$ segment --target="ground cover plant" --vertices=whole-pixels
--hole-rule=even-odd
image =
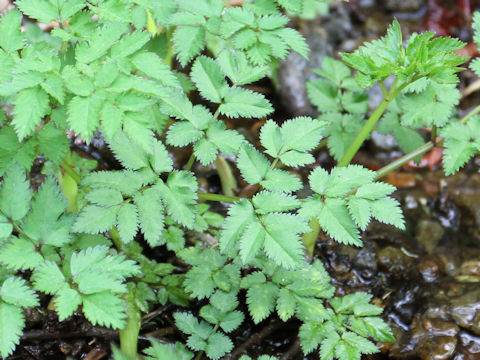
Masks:
[[[403,39],[399,23],[394,20],[385,37],[365,44],[340,60],[326,57],[314,80],[307,84],[308,95],[320,114],[318,118],[299,117],[278,123],[269,118],[275,109],[267,98],[247,86],[265,77],[275,77],[276,65],[292,50],[307,58],[309,48],[299,32],[288,26],[290,17],[308,17],[325,9],[325,1],[255,0],[235,3],[222,0],[91,0],[20,0],[0,20],[0,120],[0,264],[0,355],[7,358],[17,346],[25,324],[23,309],[47,303],[61,321],[81,312],[90,323],[119,330],[120,348],[113,347],[114,359],[165,359],[219,359],[235,349],[230,336],[248,317],[256,324],[273,315],[285,321],[295,317],[302,323],[298,334],[304,354],[318,352],[320,359],[353,360],[378,351],[376,343],[396,340],[367,292],[338,296],[322,263],[312,255],[320,230],[343,245],[362,246],[361,234],[373,219],[403,229],[404,219],[392,185],[381,181],[381,177],[438,146],[444,149],[443,165],[446,174],[453,174],[480,150],[480,106],[461,119],[455,115],[459,97],[457,73],[468,59],[455,53],[465,45],[461,41],[427,32]],[[142,315],[168,304],[175,304],[174,322],[186,341],[168,344],[153,340],[149,349],[137,348]],[[350,162],[373,130],[394,135],[405,156],[376,172]],[[100,132],[122,169],[98,171],[96,162],[79,157],[69,146],[73,135],[88,144]],[[329,171],[318,166],[309,172],[307,185],[288,170],[315,163],[314,152],[325,145],[338,165]],[[216,167],[222,184],[222,194],[204,192],[198,185],[194,163]],[[259,144],[253,143],[225,123],[224,119],[266,119],[259,132]],[[231,163],[254,189],[252,197],[238,197]],[[382,88],[383,100],[376,109],[369,109],[367,89],[377,84]],[[176,148],[189,148],[192,157],[184,164],[176,164],[170,153]],[[33,24],[20,28],[25,17],[44,23],[55,22],[52,32],[42,32]],[[38,187],[31,184],[30,173],[40,158],[44,179]],[[173,253],[176,261],[160,261],[151,256],[151,248]],[[227,215],[215,211],[214,202],[230,203]],[[480,18],[478,14],[473,21],[479,43]],[[470,68],[480,74],[479,61],[473,61]],[[429,129],[428,141],[417,130]]]

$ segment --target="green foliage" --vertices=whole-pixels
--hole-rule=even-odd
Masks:
[[[279,123],[265,118],[275,112],[272,103],[249,84],[275,74],[277,62],[293,51],[307,58],[309,50],[303,36],[289,24],[291,16],[307,18],[327,9],[325,0],[251,0],[234,7],[221,0],[99,0],[20,0],[0,18],[0,177],[0,356],[10,356],[19,340],[25,324],[23,309],[38,306],[40,292],[62,320],[81,312],[91,324],[119,329],[122,351],[112,347],[115,360],[135,359],[136,348],[126,351],[125,339],[136,342],[143,313],[155,313],[160,306],[191,306],[189,310],[174,310],[175,326],[186,335],[186,343],[166,344],[155,341],[144,352],[147,359],[222,358],[234,349],[230,334],[239,329],[248,316],[257,324],[274,315],[285,321],[294,317],[302,323],[299,335],[305,355],[318,349],[321,359],[355,360],[378,351],[372,340],[386,342],[395,340],[388,326],[380,317],[381,309],[371,304],[371,296],[361,292],[334,298],[335,290],[321,261],[307,262],[302,235],[311,233],[317,220],[320,229],[342,244],[362,246],[361,234],[373,219],[404,229],[404,221],[398,202],[390,196],[396,188],[375,180],[378,174],[359,165],[338,166],[329,171],[317,166],[314,152],[325,143],[334,159],[341,161],[359,134],[365,132],[369,98],[365,89],[379,82],[385,99],[370,118],[380,121],[377,131],[394,135],[402,151],[411,152],[426,142],[417,130],[427,127],[439,132],[444,146],[443,166],[447,174],[454,173],[480,150],[478,115],[452,121],[460,98],[456,75],[465,59],[454,52],[464,46],[460,40],[415,33],[404,44],[398,21],[394,21],[384,38],[367,43],[341,61],[325,56],[316,78],[307,84],[307,94],[320,113],[318,118],[299,117]],[[195,161],[201,168],[218,166],[221,182],[228,178],[216,159],[227,155],[229,171],[240,175],[254,192],[243,198],[205,193]],[[102,163],[81,158],[69,144],[92,143],[102,136],[118,163],[113,171]],[[262,121],[258,149],[233,127],[246,119]],[[226,217],[202,198],[231,202]],[[309,167],[309,188],[289,169]],[[51,32],[43,32],[23,17],[55,25]],[[193,155],[183,169],[182,158],[172,147],[182,148]],[[477,43],[480,18],[475,14],[474,25]],[[390,76],[395,78],[388,92],[386,88]],[[274,360],[265,354],[258,360]]]
[[[333,238],[341,243],[358,246],[362,245],[358,229],[365,230],[371,219],[375,218],[380,221],[404,229],[403,215],[398,203],[395,199],[388,197],[395,189],[392,185],[374,181],[376,173],[360,166],[350,165],[351,166],[334,168],[330,174],[319,167],[312,171],[309,177],[310,187],[316,193],[304,201],[298,214],[307,220],[317,218],[321,227]]]

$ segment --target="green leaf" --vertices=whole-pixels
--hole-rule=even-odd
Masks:
[[[93,189],[88,192],[84,197],[91,203],[96,204],[104,207],[108,207],[121,204],[123,201],[123,197],[120,191],[114,189],[102,188],[97,189]]]
[[[21,308],[7,303],[0,302],[0,355],[5,358],[13,352],[17,343],[18,345],[25,323],[24,316]]]
[[[76,232],[83,232],[91,234],[95,234],[107,231],[112,228],[116,224],[117,214],[121,206],[103,207],[95,205],[88,205],[83,208],[81,212],[77,218],[72,230]]]
[[[185,146],[191,143],[195,142],[203,137],[204,135],[203,131],[199,130],[191,123],[187,121],[181,121],[175,123],[169,127],[167,134],[167,143],[174,146],[181,147]]]
[[[232,118],[244,117],[249,118],[261,118],[273,112],[273,108],[268,100],[263,95],[244,88],[232,87],[225,90],[224,97],[224,103],[220,105],[219,109],[220,113]]]
[[[44,0],[18,0],[15,4],[22,12],[31,18],[35,19],[42,23],[48,23],[57,20],[58,15],[58,10],[50,1]]]
[[[174,74],[170,69],[166,63],[155,54],[151,52],[144,52],[136,55],[132,58],[132,62],[135,67],[148,76],[155,79],[160,81],[163,85],[178,88],[180,88],[180,84],[178,80]]]
[[[114,153],[116,157],[126,168],[134,170],[138,170],[145,167],[148,167],[149,164],[148,159],[145,153],[140,146],[135,143],[134,140],[128,137],[127,134],[122,131],[118,131],[111,142],[110,147]]]
[[[335,349],[336,347],[339,343],[341,339],[337,332],[333,331],[334,332],[329,333],[321,343],[320,354],[320,359],[323,360],[330,360],[334,358],[335,354]]]
[[[379,352],[379,350],[375,345],[375,344],[370,341],[369,340],[354,333],[349,331],[347,331],[342,335],[342,339],[348,344],[352,347],[358,349],[361,353],[366,354],[373,354]]]
[[[55,297],[55,308],[61,322],[71,316],[78,308],[82,304],[82,299],[79,293],[75,290],[68,287],[62,287],[57,293]]]
[[[292,50],[296,52],[304,58],[308,59],[309,48],[305,40],[301,34],[297,31],[291,28],[286,27],[278,30],[276,32],[281,38]]]
[[[454,173],[468,162],[473,155],[477,152],[479,147],[477,145],[474,141],[477,136],[467,124],[454,123],[449,125],[442,130],[442,135],[445,139],[444,144],[444,153],[442,161],[443,163],[445,174],[450,175]],[[469,123],[479,122],[479,118],[474,116]]]
[[[44,90],[39,87],[25,89],[20,91],[14,101],[15,108],[14,109],[14,116],[12,123],[20,140],[22,140],[33,133],[35,129],[40,123],[43,117],[48,114],[50,110],[49,103],[49,96]]]
[[[155,247],[161,243],[162,232],[164,225],[164,217],[162,204],[158,190],[154,188],[148,188],[142,193],[135,196],[134,199],[138,209],[138,215],[140,223],[140,227],[147,241],[151,247]]]
[[[335,85],[339,87],[342,85],[343,80],[351,76],[351,72],[349,68],[341,61],[334,59],[329,56],[324,56],[322,62],[322,68],[318,70],[314,70],[315,73],[329,80]]]
[[[208,357],[214,360],[218,359],[228,353],[233,349],[233,344],[231,340],[225,335],[221,333],[217,332],[212,334],[208,339],[208,343],[205,352]]]
[[[91,35],[88,42],[83,42],[76,46],[75,57],[77,62],[85,64],[90,63],[104,55],[113,45],[117,43],[122,34],[126,31],[126,25],[116,22],[109,24],[106,26],[96,28],[95,32]]]
[[[362,242],[355,224],[352,220],[348,211],[345,201],[340,199],[327,199],[324,203],[321,213],[318,217],[321,228],[325,230],[329,235],[337,241],[344,244],[349,245],[362,246]]]
[[[195,143],[194,150],[194,155],[198,158],[202,165],[207,165],[211,163],[215,160],[217,156],[218,150],[217,146],[212,142],[205,139],[201,139]]]
[[[97,95],[96,94],[86,97],[75,96],[68,104],[68,118],[67,120],[72,130],[82,136],[87,141],[89,142],[94,132],[97,128],[99,124],[99,115],[102,104],[102,99]]]
[[[192,67],[192,70],[190,74],[192,81],[193,81],[203,97],[215,103],[221,103],[224,92],[228,89],[228,85],[225,79],[225,75],[223,74],[222,70],[216,61],[205,56],[198,56]]]
[[[276,169],[272,169],[267,172],[265,179],[259,183],[266,189],[273,191],[293,192],[299,190],[302,186],[301,180],[294,174],[288,172],[284,170]]]
[[[12,52],[20,49],[23,47],[25,39],[24,34],[20,30],[22,19],[22,15],[17,9],[13,9],[4,13],[0,20],[0,33],[3,35],[0,39],[0,47],[4,49],[7,52]]]
[[[326,81],[321,79],[315,79],[307,82],[307,91],[308,97],[312,103],[314,105],[322,112],[339,111],[341,110],[340,105],[338,88]]]
[[[12,238],[10,242],[2,247],[0,250],[0,262],[1,262],[8,267],[16,270],[21,269],[33,269],[41,263],[43,262],[43,257],[36,250],[34,245],[31,241],[21,238]]]
[[[119,232],[120,237],[123,243],[128,243],[133,240],[137,232],[138,226],[138,219],[137,208],[134,204],[125,203],[120,209],[117,215],[117,228]]]
[[[112,58],[122,58],[130,55],[136,52],[146,44],[150,39],[150,34],[145,31],[135,31],[122,37],[120,41],[111,48],[111,54]]]
[[[276,300],[278,295],[278,287],[272,283],[270,282],[260,285],[256,285],[248,288],[247,293],[247,301],[249,312],[255,324],[257,324],[269,316],[274,309]]]
[[[276,310],[281,320],[285,322],[293,316],[295,312],[296,306],[296,302],[295,297],[289,290],[285,289],[281,289],[279,292],[279,296],[277,302]]]
[[[245,199],[241,199],[229,208],[228,215],[225,219],[220,236],[219,242],[221,251],[225,253],[231,251],[242,235],[247,226],[255,220],[253,207],[249,201]]]
[[[420,94],[406,94],[402,101],[402,107],[405,111],[402,117],[402,124],[416,128],[424,126],[430,126],[435,125],[440,126],[444,126],[453,113],[454,107],[458,104],[460,97],[460,93],[456,88],[456,84],[438,84],[434,82],[430,82],[426,90]]]
[[[193,228],[196,210],[194,206],[196,204],[198,187],[196,179],[192,173],[184,171],[176,171],[169,174],[166,185],[162,182],[157,183],[157,187],[160,192],[163,201],[166,207],[167,213],[177,222],[190,229]]]
[[[387,197],[371,202],[372,216],[381,222],[392,225],[400,229],[405,230],[405,223],[402,211],[398,202],[398,201],[392,198]]]
[[[39,301],[37,295],[32,290],[27,287],[25,280],[18,277],[10,277],[5,280],[0,288],[0,299],[4,301],[5,303],[20,307],[31,307],[39,305]]]
[[[253,205],[254,203],[256,213],[261,214],[266,214],[272,212],[282,212],[292,210],[298,208],[300,205],[300,201],[294,196],[279,192],[262,191],[256,194],[252,199]]]
[[[253,146],[249,145],[243,145],[240,149],[237,159],[237,165],[240,171],[242,176],[248,183],[252,184],[256,184],[263,180],[270,168],[270,163],[266,157],[256,150]]]
[[[57,264],[51,261],[46,261],[39,265],[35,270],[32,277],[32,280],[34,284],[34,288],[39,291],[49,294],[55,294],[66,284],[65,277],[59,268]]]
[[[0,187],[0,208],[3,214],[14,221],[21,220],[27,213],[30,207],[31,191],[29,186],[29,182],[25,180],[25,174],[22,168],[18,165],[14,165],[8,170]]]
[[[85,295],[82,297],[83,311],[87,319],[93,324],[97,324],[101,326],[107,326],[116,329],[121,329],[124,327],[126,318],[125,309],[122,299],[116,295],[107,292],[97,293],[98,294]]]
[[[83,96],[89,96],[94,90],[94,85],[92,81],[88,77],[83,74],[81,74],[79,70],[73,66],[68,65],[63,68],[62,72],[62,76],[65,83],[66,88],[70,90],[73,94]]]
[[[182,66],[184,66],[204,49],[205,43],[205,31],[203,27],[199,26],[180,26],[174,31],[173,38],[175,52]]]
[[[51,122],[42,127],[37,136],[38,142],[38,148],[39,152],[43,154],[49,160],[56,164],[60,164],[61,162],[66,156],[69,150],[69,142],[64,131],[57,129]],[[52,146],[53,143],[56,146]]]
[[[304,221],[301,217],[292,214],[274,213],[266,214],[262,219],[267,233],[265,237],[264,246],[264,250],[268,257],[272,259],[275,263],[288,269],[292,269],[298,267],[304,263],[303,252],[303,245],[298,234],[311,231],[310,227]]]
[[[266,235],[267,235],[265,230],[259,222],[256,221],[251,223],[246,227],[244,232],[240,239],[240,256],[244,264],[246,264],[252,260],[257,254],[260,249],[264,243]]]

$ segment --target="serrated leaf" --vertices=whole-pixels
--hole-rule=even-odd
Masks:
[[[55,297],[55,309],[57,312],[59,321],[63,321],[72,315],[78,308],[82,302],[82,298],[79,293],[75,290],[68,287],[65,287],[60,289],[57,293]]]
[[[31,307],[39,305],[38,297],[32,290],[27,287],[25,280],[18,277],[11,276],[5,280],[0,288],[0,299],[5,303],[20,307]]]
[[[89,97],[84,97],[76,96],[68,103],[68,116],[67,120],[72,130],[82,136],[87,141],[89,142],[94,132],[97,128],[99,124],[99,115],[102,103],[102,99],[95,94]]]
[[[255,219],[253,207],[249,201],[242,199],[231,206],[228,212],[228,215],[225,219],[219,241],[221,252],[228,252],[232,250],[242,235],[246,227]]]
[[[128,243],[133,240],[137,232],[139,219],[138,220],[137,207],[132,204],[127,203],[122,206],[117,215],[117,228],[119,232],[121,239],[123,243]]]
[[[160,81],[163,85],[173,87],[180,88],[180,84],[175,76],[166,63],[161,60],[159,56],[151,52],[144,52],[136,55],[132,58],[132,62],[136,68],[143,72],[148,76]]]
[[[281,289],[279,292],[279,296],[277,302],[276,309],[279,316],[281,320],[285,322],[293,316],[295,312],[296,306],[296,302],[295,297],[289,290],[285,289]]]
[[[24,44],[25,39],[24,35],[20,30],[22,19],[22,15],[17,9],[13,9],[9,11],[4,13],[0,20],[0,33],[3,35],[0,39],[0,47],[2,48],[7,52],[12,52],[22,48]]]
[[[164,225],[164,219],[163,208],[159,192],[154,188],[148,188],[142,193],[135,196],[134,199],[138,209],[138,214],[141,230],[150,246],[153,247],[157,246],[161,242],[162,232]]]
[[[264,181],[263,179],[260,183],[265,189],[275,191],[281,191],[289,193],[299,190],[302,186],[301,180],[295,175],[284,170],[276,169],[272,169],[267,172]]]
[[[51,123],[49,123],[42,127],[37,136],[38,142],[38,149],[40,153],[44,154],[46,158],[56,164],[59,164],[66,156],[69,150],[69,145],[70,145],[65,133],[57,128]],[[52,146],[53,143],[56,146]]]
[[[225,77],[220,67],[216,61],[205,56],[198,56],[192,67],[192,70],[190,74],[192,80],[199,90],[201,95],[207,99],[215,103],[221,103],[223,96],[223,94],[228,87]]]
[[[148,167],[149,164],[148,159],[144,151],[135,143],[133,139],[129,138],[124,132],[118,131],[110,143],[110,147],[114,153],[117,159],[128,169],[137,170],[144,167]]]
[[[248,225],[243,233],[239,241],[240,255],[243,263],[246,264],[252,260],[256,255],[262,246],[263,246],[266,234],[265,230],[259,222],[255,221]]]
[[[184,171],[177,171],[171,173],[168,177],[166,185],[162,182],[157,183],[157,187],[161,194],[161,197],[166,207],[167,213],[177,222],[188,228],[193,228],[196,210],[194,206],[197,198],[198,184],[195,177],[192,173]]]
[[[294,196],[279,192],[262,191],[256,194],[252,199],[253,205],[254,203],[256,213],[261,214],[266,214],[272,212],[282,212],[292,210],[298,208],[300,205],[300,201]]]
[[[208,339],[208,343],[205,351],[208,357],[214,360],[218,359],[228,353],[233,349],[233,344],[231,340],[225,335],[218,332],[211,335]]]
[[[29,184],[25,177],[25,173],[21,167],[17,164],[9,168],[1,184],[0,191],[0,208],[3,214],[14,221],[21,220],[28,212],[30,205],[30,200],[32,195]]]
[[[278,296],[278,287],[271,282],[260,285],[257,285],[249,288],[247,292],[247,301],[249,312],[255,324],[257,324],[269,316],[274,309],[277,296]]]
[[[202,51],[205,45],[205,31],[203,27],[185,26],[179,26],[175,31],[173,35],[174,48],[180,62],[182,66],[184,66],[197,55]]]
[[[21,308],[8,304],[0,302],[0,354],[2,357],[6,357],[14,351],[16,343],[18,345],[25,323],[24,316]]]
[[[39,125],[43,117],[48,114],[50,110],[48,94],[41,88],[37,86],[32,88],[25,89],[20,91],[14,101],[15,108],[14,109],[14,116],[12,123],[19,138],[21,140],[32,134],[35,129],[35,127]]]
[[[194,155],[198,158],[202,165],[207,165],[213,162],[217,158],[218,149],[216,145],[207,139],[203,138],[196,142],[194,146]]]
[[[8,267],[16,270],[21,269],[33,269],[41,263],[43,262],[43,257],[36,251],[35,247],[31,241],[21,238],[12,238],[10,242],[2,247],[0,250],[0,262],[1,262]]]
[[[405,223],[402,211],[399,204],[397,200],[387,197],[381,199],[377,200],[371,202],[372,216],[376,218],[377,220],[386,224],[390,224],[400,229],[405,230]]]
[[[121,329],[124,327],[126,318],[125,309],[122,299],[117,295],[107,292],[100,293],[82,296],[83,311],[87,319],[93,324],[97,324],[101,326],[107,326],[116,329]]]
[[[200,139],[204,136],[204,132],[198,129],[191,123],[187,121],[180,121],[170,126],[167,133],[167,143],[174,146],[185,146],[196,141]]]
[[[352,220],[348,211],[345,201],[340,199],[327,199],[324,204],[322,211],[318,217],[321,228],[325,230],[329,235],[337,241],[344,244],[349,245],[362,246],[362,242],[355,224]]]
[[[52,21],[57,20],[58,13],[58,9],[50,2],[46,0],[20,0],[16,2],[16,6],[19,7],[22,12],[27,15],[31,18],[35,19],[43,23],[48,23]]]
[[[147,43],[150,38],[150,33],[143,31],[135,31],[131,33],[124,36],[118,43],[113,46],[111,50],[111,54],[112,58],[120,58],[125,57],[138,51],[141,47]]]
[[[252,184],[256,184],[263,180],[268,171],[270,167],[270,163],[266,157],[256,150],[253,146],[249,145],[243,145],[240,149],[237,159],[237,165],[240,171],[242,176],[248,183]]]
[[[46,261],[37,267],[34,272],[32,278],[33,283],[36,290],[41,291],[48,294],[55,294],[66,284],[64,275],[59,268],[57,264],[51,261]]]
[[[81,212],[77,218],[72,230],[76,232],[83,232],[91,234],[95,234],[99,233],[104,232],[115,226],[116,222],[117,214],[121,206],[103,207],[95,205],[88,205],[83,208]]]
[[[249,118],[260,118],[270,114],[273,110],[273,108],[268,100],[263,95],[244,88],[232,87],[224,91],[224,103],[220,105],[219,109],[220,113],[232,118],[244,117]]]

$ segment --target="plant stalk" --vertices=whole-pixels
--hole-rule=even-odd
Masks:
[[[126,302],[126,306],[127,322],[125,328],[119,331],[120,345],[121,351],[133,359],[140,359],[137,353],[138,339],[139,334],[141,326],[141,314],[134,301],[135,295],[134,291],[127,294]]]
[[[240,200],[240,197],[223,195],[219,194],[205,193],[199,192],[198,195],[199,199],[210,201],[215,201],[233,203],[236,201]]]
[[[219,154],[215,161],[216,168],[219,176],[223,193],[227,196],[234,196],[234,192],[237,188],[237,182],[231,168],[226,160]]]
[[[385,166],[378,170],[376,175],[375,180],[378,180],[384,177],[393,171],[399,168],[408,162],[414,159],[419,156],[423,155],[433,149],[435,145],[432,141],[430,141],[413,151],[401,157],[389,164]],[[436,144],[442,143],[441,142]]]

